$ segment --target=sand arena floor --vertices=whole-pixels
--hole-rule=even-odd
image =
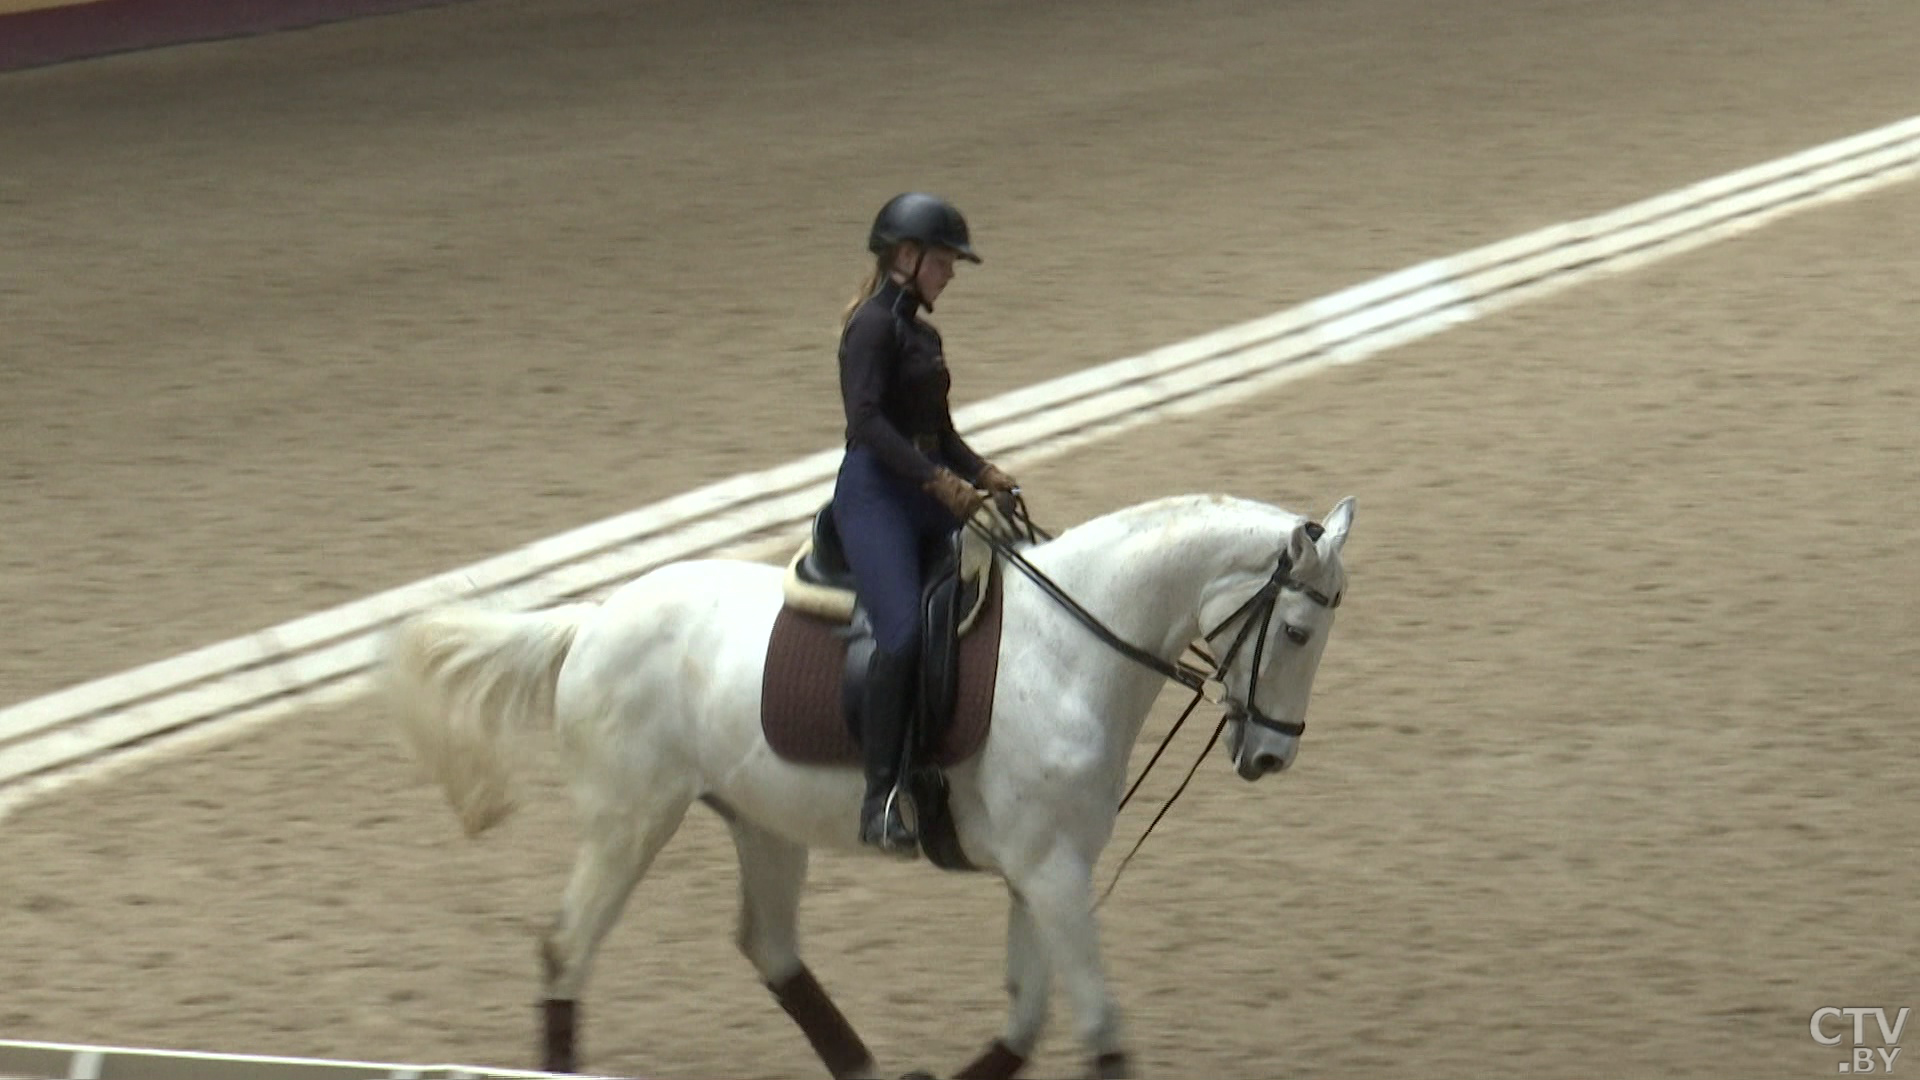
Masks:
[[[986,257],[940,305],[962,403],[1293,304],[1407,264],[1626,202],[1911,114],[1920,9],[1856,4],[1766,12],[1738,3],[1343,5],[1128,4],[1095,21],[1065,6],[490,3],[22,73],[0,79],[9,158],[0,193],[18,237],[0,248],[9,342],[0,391],[8,648],[0,657],[0,696],[15,701],[436,572],[682,489],[833,444],[832,331],[871,205],[900,186],[937,185],[967,206]],[[1313,733],[1294,775],[1250,789],[1215,762],[1124,882],[1104,921],[1109,959],[1147,1075],[1832,1075],[1837,1054],[1808,1040],[1806,1018],[1819,1005],[1919,1005],[1914,910],[1915,472],[1920,195],[1909,185],[1484,321],[1242,406],[1021,469],[1042,516],[1061,524],[1156,495],[1209,486],[1317,511],[1355,493],[1354,590],[1317,686]],[[13,1037],[524,1066],[532,1054],[533,934],[555,904],[573,842],[550,771],[510,828],[470,846],[363,707],[348,705],[27,809],[0,826],[0,1031]],[[732,855],[717,824],[696,815],[650,876],[605,951],[586,1006],[591,1067],[660,1077],[813,1075],[804,1045],[731,949]],[[992,883],[821,856],[805,912],[811,961],[889,1066],[956,1066],[1000,1027],[1001,895]],[[1062,1004],[1038,1076],[1076,1068]]]

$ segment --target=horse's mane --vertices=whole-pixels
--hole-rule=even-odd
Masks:
[[[1038,564],[1055,559],[1073,561],[1087,553],[1110,551],[1138,544],[1154,534],[1168,535],[1184,524],[1210,517],[1223,528],[1243,533],[1261,553],[1261,560],[1270,568],[1270,558],[1298,524],[1311,518],[1258,500],[1216,493],[1194,493],[1166,496],[1113,510],[1068,527],[1050,540],[1025,550]]]
[[[1242,497],[1212,493],[1189,493],[1161,497],[1110,511],[1070,526],[1041,547],[1109,544],[1170,524],[1227,512],[1248,528],[1269,532],[1276,541],[1282,541],[1303,516],[1272,505]]]

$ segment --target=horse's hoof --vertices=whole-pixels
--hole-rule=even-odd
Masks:
[[[1125,1080],[1133,1075],[1128,1055],[1119,1050],[1098,1055],[1094,1063],[1094,1076],[1099,1080]]]
[[[934,1075],[924,1070],[916,1070],[902,1075],[898,1080],[938,1080]]]
[[[973,1061],[956,1074],[955,1080],[1014,1080],[1027,1064],[1025,1056],[1014,1051],[1001,1040],[996,1039]]]

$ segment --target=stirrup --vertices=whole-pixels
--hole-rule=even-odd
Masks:
[[[875,813],[868,813],[868,804],[863,802],[860,829],[861,843],[892,855],[908,857],[918,857],[918,837],[905,823],[899,804],[901,788],[897,783],[888,793],[884,801]]]

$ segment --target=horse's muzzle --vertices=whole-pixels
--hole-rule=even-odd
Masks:
[[[1281,755],[1266,751],[1260,751],[1252,754],[1243,756],[1236,762],[1236,770],[1241,778],[1250,782],[1258,780],[1267,775],[1286,770],[1291,764],[1290,759]]]

